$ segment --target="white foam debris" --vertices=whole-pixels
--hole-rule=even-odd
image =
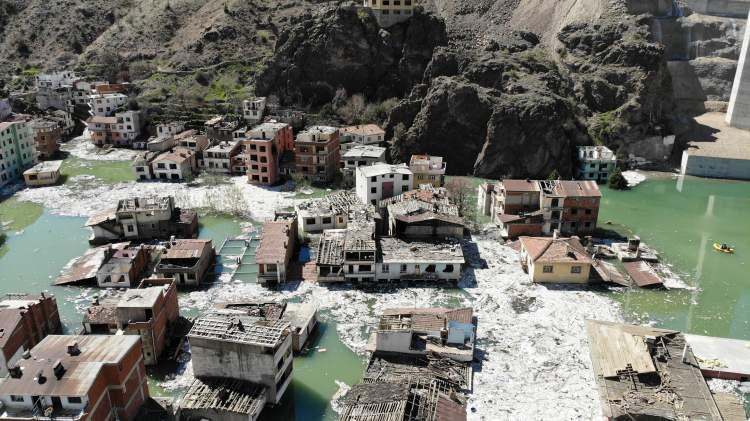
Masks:
[[[628,187],[634,187],[646,180],[646,176],[642,173],[638,171],[626,171],[622,172],[623,176],[628,183]]]
[[[96,161],[124,161],[131,160],[137,155],[139,151],[129,149],[117,148],[104,149],[98,147],[91,142],[90,132],[86,129],[82,135],[72,139],[61,146],[61,150],[81,159]]]
[[[192,187],[182,183],[134,182],[92,185],[88,177],[74,177],[62,186],[53,186],[22,190],[16,193],[17,199],[42,204],[48,211],[67,216],[81,216],[85,217],[114,208],[119,199],[153,195],[170,195],[175,197],[177,205],[182,207],[201,208],[240,215],[256,220],[272,220],[275,208],[293,206],[293,193],[281,191],[281,188],[265,188],[248,184],[246,177],[227,177],[228,183],[223,184]]]
[[[315,304],[337,324],[337,332],[346,346],[364,357],[368,337],[375,327],[383,310],[391,307],[472,306],[478,318],[478,358],[483,360],[474,377],[474,391],[468,402],[470,420],[521,419],[592,419],[600,417],[600,405],[591,366],[584,324],[585,319],[621,321],[619,307],[605,295],[584,289],[538,285],[530,283],[526,274],[522,271],[515,251],[491,239],[476,237],[476,248],[468,243],[465,252],[469,266],[461,283],[462,289],[426,288],[405,288],[366,292],[346,285],[324,286],[307,283],[287,283],[281,291],[272,291],[253,283],[229,284],[219,283],[205,291],[194,291],[180,301],[182,306],[203,311],[221,301],[241,299],[294,299]],[[190,379],[179,379],[179,384],[189,384]],[[181,377],[191,376],[187,369]]]
[[[338,402],[340,398],[346,395],[351,388],[351,386],[340,380],[335,380],[335,383],[338,387],[337,391],[334,394],[331,401],[331,406],[334,411],[335,412],[340,414],[342,409]]]

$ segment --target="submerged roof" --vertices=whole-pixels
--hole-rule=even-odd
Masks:
[[[239,414],[248,415],[250,419],[254,419],[262,410],[266,401],[266,387],[241,380],[221,378],[203,378],[194,380],[180,400],[178,407],[182,410],[196,409],[203,410],[207,409],[219,412],[229,412]]]
[[[282,320],[271,320],[243,315],[235,311],[217,311],[197,319],[188,335],[189,338],[203,338],[274,348],[288,336],[289,322]]]
[[[273,221],[264,223],[260,243],[256,250],[256,263],[261,264],[265,264],[284,263],[287,250],[290,244],[290,235],[292,228],[292,223],[289,221]]]

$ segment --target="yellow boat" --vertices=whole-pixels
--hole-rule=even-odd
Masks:
[[[716,251],[718,251],[724,253],[730,254],[734,253],[735,249],[733,247],[726,245],[725,244],[723,248],[721,244],[715,243],[714,242],[713,247]]]

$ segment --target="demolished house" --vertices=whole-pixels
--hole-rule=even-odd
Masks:
[[[448,308],[396,308],[384,310],[377,329],[370,337],[368,344],[368,350],[372,352],[384,352],[411,355],[424,355],[431,354],[463,362],[469,362],[473,360],[475,343],[476,325],[471,308],[452,309]]]
[[[298,220],[298,227],[300,235],[312,233],[318,233],[328,229],[341,229],[346,228],[351,216],[352,211],[356,208],[361,208],[362,204],[354,193],[350,191],[341,191],[329,195],[320,199],[313,199],[300,202],[295,205],[295,210]]]
[[[317,278],[318,282],[341,282],[345,281],[344,265],[344,249],[346,242],[347,229],[330,229],[324,231],[322,236],[319,241],[316,257]]]
[[[652,419],[667,420],[720,420],[737,419],[722,413],[701,372],[697,361],[683,334],[677,331],[591,320],[586,320],[593,371],[598,387],[604,416],[610,420]]]
[[[407,241],[396,238],[385,237],[378,239],[379,249],[379,257],[376,266],[376,279],[381,282],[418,281],[447,282],[459,282],[465,261],[461,244],[457,242],[439,242]]]
[[[84,314],[83,325],[85,334],[100,335],[104,334],[127,335],[136,335],[140,337],[143,350],[143,357],[145,365],[156,365],[168,344],[169,332],[173,324],[179,317],[178,297],[174,280],[170,279],[149,278],[143,281],[137,288],[127,290],[113,297],[102,299],[96,299]]]
[[[303,348],[311,334],[317,325],[317,309],[313,304],[301,303],[295,303],[283,301],[273,301],[269,302],[261,301],[235,301],[228,303],[219,303],[216,308],[242,312],[249,316],[261,318],[268,320],[285,320],[289,322],[291,326],[293,347],[295,352],[300,352]]]
[[[89,242],[95,245],[125,240],[140,240],[165,239],[175,236],[179,238],[196,238],[198,230],[198,216],[195,210],[176,208],[174,198],[170,196],[143,197],[120,200],[115,211],[110,211],[91,216],[86,223],[86,226],[91,228],[93,232]]]
[[[237,379],[215,378],[194,379],[178,403],[177,421],[199,421],[206,420],[239,421],[253,421],[257,420],[266,404],[265,388],[259,385]]]

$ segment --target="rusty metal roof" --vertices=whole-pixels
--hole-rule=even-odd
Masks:
[[[181,259],[200,258],[203,254],[204,250],[207,249],[206,245],[210,246],[212,241],[207,239],[177,239],[170,245],[166,252],[162,257],[162,259]]]
[[[534,180],[509,179],[505,179],[501,181],[503,186],[506,192],[536,192],[540,191],[540,188],[538,182]]]

